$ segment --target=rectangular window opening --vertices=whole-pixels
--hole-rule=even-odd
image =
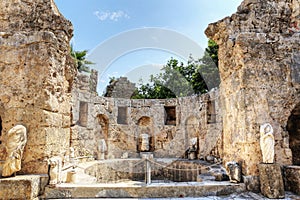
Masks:
[[[117,122],[118,124],[122,124],[126,125],[127,123],[127,107],[118,107],[118,111]]]
[[[209,100],[207,103],[207,123],[210,124],[216,123],[216,118],[217,114],[216,116],[215,101],[213,100]]]
[[[167,106],[163,107],[165,108],[165,125],[174,125],[175,127],[176,123],[176,107],[174,106]]]
[[[86,102],[80,102],[79,115],[79,125],[84,126],[84,127],[87,126],[88,116],[88,103]]]

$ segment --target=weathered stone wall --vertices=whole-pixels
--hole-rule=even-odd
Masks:
[[[107,150],[105,153],[107,159],[118,158],[134,158],[139,157],[141,134],[146,133],[150,135],[150,151],[154,151],[155,157],[184,157],[186,151],[189,146],[189,140],[194,137],[198,138],[198,148],[197,155],[199,158],[211,155],[218,157],[222,157],[222,121],[220,113],[220,106],[218,90],[211,91],[209,94],[180,98],[157,100],[159,99],[140,100],[102,97],[80,89],[80,82],[72,89],[73,105],[72,136],[71,145],[76,149],[79,156],[86,156],[91,155],[98,159],[100,158],[101,150],[100,139],[106,140]],[[85,75],[87,80],[90,77]]]
[[[132,83],[126,78],[128,77],[121,77],[115,80],[111,80],[113,81],[107,86],[105,95],[103,95],[107,97],[120,98],[131,98],[136,88],[134,83]]]
[[[0,54],[0,116],[2,120],[2,134],[6,133],[11,127],[17,124],[22,124],[27,127],[28,135],[28,141],[25,149],[22,167],[23,173],[47,173],[48,168],[46,159],[53,155],[63,154],[69,147],[70,133],[70,93],[72,80],[76,70],[72,67],[69,55],[69,41],[72,35],[72,25],[60,14],[52,0],[43,0],[29,1],[21,0],[17,1],[5,0],[0,0]],[[4,160],[5,154],[4,147],[0,145],[0,160]]]
[[[289,133],[286,129],[288,119],[292,111],[300,103],[299,82],[299,64],[300,52],[299,21],[300,17],[299,12],[299,0],[270,0],[245,0],[239,7],[237,13],[218,22],[209,25],[205,34],[219,44],[219,66],[221,79],[220,92],[220,96],[223,108],[223,122],[224,160],[229,161],[234,160],[242,163],[243,174],[248,175],[258,175],[258,171],[257,164],[262,162],[262,158],[259,143],[259,126],[264,123],[268,122],[273,125],[276,143],[275,150],[275,161],[280,164],[292,164],[292,152],[289,146]],[[293,156],[299,156],[295,153]]]

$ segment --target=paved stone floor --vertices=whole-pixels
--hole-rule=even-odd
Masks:
[[[267,200],[269,199],[262,196],[262,195],[250,192],[246,192],[248,193],[237,194],[233,194],[229,196],[224,196],[222,197],[218,196],[213,196],[194,198],[153,198],[149,199],[143,198],[145,199],[129,198],[114,198],[111,200],[164,200],[168,199],[173,200]],[[300,200],[300,196],[299,195],[295,195],[289,192],[286,192],[285,199],[286,200]],[[105,198],[105,200],[109,200],[109,198]],[[82,199],[77,199],[80,200],[84,200]],[[92,199],[88,199],[86,200],[90,200]],[[272,199],[275,200],[277,199]]]

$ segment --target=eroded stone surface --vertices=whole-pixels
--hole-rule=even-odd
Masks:
[[[276,164],[259,164],[259,168],[260,182],[261,193],[268,198],[274,199],[285,198],[285,193],[284,188],[283,179],[280,166]]]
[[[291,191],[299,195],[300,195],[300,166],[285,166],[283,172],[284,170],[285,184],[286,190]]]
[[[288,119],[292,111],[300,102],[299,66],[298,61],[300,47],[299,26],[299,0],[290,1],[274,0],[270,1],[264,0],[245,0],[239,7],[236,13],[231,16],[212,24],[210,24],[206,31],[206,35],[215,41],[219,46],[219,68],[221,80],[220,91],[223,113],[223,126],[224,158],[225,162],[234,160],[242,163],[243,175],[258,175],[258,171],[257,164],[261,162],[262,158],[259,143],[259,125],[268,122],[274,127],[275,147],[275,162],[281,164],[292,164],[292,156],[298,156],[296,152],[292,152],[287,143],[289,137],[289,133],[286,129]]]
[[[41,181],[41,177],[37,175],[32,175],[28,176],[21,176],[10,178],[0,179],[0,199],[38,199],[39,194],[41,187],[42,182]]]
[[[28,1],[22,0],[18,1],[2,0],[0,4],[0,88],[0,116],[2,120],[3,132],[7,132],[11,127],[17,124],[23,124],[27,127],[28,133],[28,141],[24,152],[23,167],[22,171],[26,173],[47,173],[48,168],[46,159],[52,156],[61,154],[69,148],[70,132],[70,89],[75,71],[71,64],[71,59],[69,56],[69,41],[72,35],[72,25],[58,11],[53,0],[46,0]],[[3,160],[5,155],[4,146],[0,144],[0,160]]]

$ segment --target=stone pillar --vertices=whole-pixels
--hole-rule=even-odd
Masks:
[[[288,135],[285,129],[287,122],[291,112],[298,103],[300,96],[299,92],[300,82],[297,77],[299,77],[298,68],[299,66],[298,61],[300,57],[299,34],[299,30],[293,30],[295,25],[294,21],[299,19],[299,15],[298,6],[291,4],[292,1],[276,0],[244,0],[238,8],[236,13],[217,22],[209,25],[205,32],[207,36],[216,42],[219,46],[218,56],[219,60],[219,70],[221,79],[220,90],[220,98],[222,102],[223,136],[223,160],[226,162],[235,160],[242,163],[242,171],[245,176],[255,176],[259,175],[258,166],[262,159],[259,143],[259,125],[267,122],[271,123],[274,129],[274,136],[276,141],[275,150],[275,162],[282,165],[287,165],[291,164],[292,158],[291,151],[286,141],[288,141]]]
[[[285,198],[285,194],[283,180],[280,166],[277,164],[259,164],[259,173],[260,177],[261,193],[268,198],[274,199]]]
[[[48,173],[47,158],[58,155],[62,155],[69,149],[70,139],[70,118],[71,114],[70,99],[70,90],[76,70],[73,64],[70,55],[70,51],[69,42],[72,36],[73,29],[71,23],[63,17],[57,8],[53,0],[37,0],[33,1],[21,0],[16,1],[6,0],[0,0],[0,7],[0,100],[1,116],[3,128],[2,132],[6,132],[12,127],[17,124],[23,124],[28,130],[28,139],[25,147],[22,165],[22,172],[27,174],[38,173]],[[1,150],[2,148],[0,143],[0,161],[4,154]]]

